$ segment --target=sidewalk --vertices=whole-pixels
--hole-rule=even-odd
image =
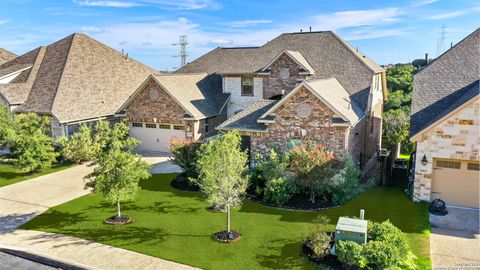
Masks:
[[[45,255],[52,259],[58,258],[64,261],[70,261],[85,266],[89,269],[102,269],[111,270],[160,269],[164,270],[199,269],[185,265],[134,252],[78,238],[57,234],[26,230],[17,230],[0,236],[0,245],[14,247],[30,251],[39,255]]]

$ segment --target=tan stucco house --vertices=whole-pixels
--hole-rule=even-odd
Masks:
[[[430,201],[437,198],[444,200],[448,205],[477,208],[480,206],[480,161],[479,151],[480,143],[480,100],[479,96],[480,58],[480,29],[479,28],[463,40],[436,59],[414,76],[414,84],[412,104],[411,127],[410,132],[412,141],[416,142],[415,171],[413,198],[417,201],[421,200]]]

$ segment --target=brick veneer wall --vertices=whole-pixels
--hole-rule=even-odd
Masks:
[[[480,102],[478,99],[450,117],[434,128],[422,135],[421,141],[417,141],[416,148],[415,180],[414,185],[414,200],[421,200],[430,201],[431,186],[433,171],[433,159],[440,158],[466,160],[476,161],[480,160],[479,152],[480,138]],[[425,154],[429,163],[423,165],[421,161]]]
[[[265,153],[272,147],[276,147],[281,151],[286,151],[286,140],[290,138],[302,137],[301,129],[306,130],[306,136],[318,139],[329,147],[334,153],[336,158],[340,158],[346,153],[345,149],[346,127],[336,127],[332,126],[332,117],[334,113],[307,89],[301,89],[275,111],[277,117],[275,123],[269,125],[267,133],[259,133],[251,136],[251,147],[252,155],[259,153]],[[312,108],[309,116],[304,118],[299,117],[297,111],[300,104],[308,104]]]
[[[292,90],[293,90],[298,83],[307,77],[304,75],[299,75],[299,70],[300,66],[287,55],[283,53],[270,67],[270,75],[263,79],[263,99],[269,99],[274,96],[281,95],[284,89],[286,94]],[[288,68],[290,76],[286,79],[282,79],[280,76],[280,71],[285,68]]]
[[[183,108],[154,81],[151,78],[144,87],[127,107],[126,110],[126,117],[131,121],[176,124],[187,124],[183,119],[186,112]],[[150,90],[157,90],[159,94],[157,99],[150,98]]]

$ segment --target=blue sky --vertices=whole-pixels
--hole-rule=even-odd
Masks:
[[[283,32],[294,32],[311,27],[313,31],[332,30],[380,64],[408,62],[416,58],[422,58],[426,52],[435,58],[443,24],[445,28],[444,49],[448,48],[451,42],[455,43],[480,26],[480,0],[361,1],[353,0],[319,1],[286,0],[266,1],[235,0],[231,1],[209,0],[0,0],[0,46],[18,54],[22,54],[39,46],[49,44],[74,32],[83,32],[118,50],[123,49],[136,59],[159,70],[171,70],[179,65],[179,59],[171,56],[179,53],[179,48],[173,45],[180,35],[188,35],[188,60],[191,61],[216,47],[247,46],[261,45]]]

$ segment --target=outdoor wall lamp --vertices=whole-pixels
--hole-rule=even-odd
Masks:
[[[425,153],[421,161],[422,165],[425,165],[423,166],[427,165],[428,161],[427,156],[426,158],[426,154]]]

